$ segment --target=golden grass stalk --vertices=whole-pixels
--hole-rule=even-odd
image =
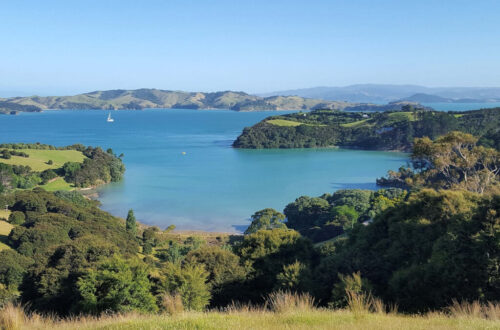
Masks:
[[[313,310],[315,306],[314,298],[308,293],[299,293],[287,291],[277,291],[270,294],[267,299],[267,303],[272,311],[279,313],[295,312],[300,311],[304,312]]]
[[[0,311],[0,329],[7,330],[14,330],[21,329],[25,321],[25,317],[24,309],[18,305],[8,302]]]
[[[161,304],[166,313],[170,315],[173,315],[184,312],[184,307],[182,302],[182,298],[180,294],[176,293],[172,294],[166,293],[162,295],[161,300]]]
[[[466,318],[470,319],[481,318],[485,318],[493,320],[500,320],[500,303],[489,302],[486,304],[482,304],[478,301],[469,302],[465,301],[459,302],[456,300],[452,300],[452,305],[447,308],[448,312],[453,316],[459,318]]]

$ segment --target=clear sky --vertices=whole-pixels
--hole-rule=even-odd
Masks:
[[[359,83],[418,84],[429,86],[500,86],[500,1],[475,0],[465,1],[416,0],[274,1],[192,1],[188,0],[154,1],[99,0],[75,1],[18,1],[1,1],[0,11],[0,92],[19,94],[64,94],[105,89],[145,87],[195,91],[238,90],[260,92],[319,86],[340,86]]]

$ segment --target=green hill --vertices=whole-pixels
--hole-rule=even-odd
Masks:
[[[318,110],[307,113],[298,113],[269,117],[251,127],[244,129],[242,133],[232,145],[237,148],[292,148],[337,147],[366,149],[371,150],[398,150],[409,151],[414,138],[426,136],[432,139],[455,130],[472,134],[481,138],[481,144],[492,147],[500,148],[500,108],[485,109],[465,112],[444,112],[416,109],[411,106],[404,106],[405,111],[369,112],[347,112],[331,110]]]

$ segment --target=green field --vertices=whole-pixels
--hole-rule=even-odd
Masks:
[[[75,189],[75,187],[71,184],[67,182],[61,177],[57,177],[57,178],[50,182],[45,185],[41,185],[40,187],[41,187],[47,191],[56,191],[60,190],[69,191]]]
[[[410,121],[414,121],[416,120],[415,113],[413,112],[394,112],[389,114],[389,118],[399,121],[402,120],[407,119]]]
[[[1,210],[0,208],[0,220],[3,219],[8,219],[9,215],[10,215],[10,211],[8,210],[6,210],[2,208]],[[5,205],[0,205],[0,207],[5,207]]]
[[[10,248],[6,243],[9,235],[13,227],[11,224],[4,221],[0,220],[0,250],[10,249]],[[6,211],[2,210],[0,214],[0,218],[6,218],[8,217],[8,213]]]
[[[366,122],[369,119],[365,119],[361,120],[353,122],[342,124],[339,126],[346,127],[353,127],[358,126]]]
[[[27,320],[21,328],[26,329],[217,329],[347,329],[455,329],[498,329],[500,326],[499,322],[473,317],[451,317],[441,314],[434,314],[415,316],[396,314],[387,314],[369,313],[357,314],[342,310],[335,311],[329,310],[314,310],[277,313],[261,311],[209,312],[205,313],[187,312],[172,316],[164,315],[129,315],[107,316],[100,318],[94,318],[90,317],[65,321],[56,321],[49,319],[35,318],[31,321]]]
[[[302,123],[294,121],[289,120],[277,119],[273,119],[271,120],[267,120],[266,122],[276,126],[283,126],[294,127],[302,125]]]
[[[85,158],[81,151],[71,150],[49,150],[27,149],[20,149],[15,151],[21,151],[30,154],[28,158],[17,156],[13,156],[9,159],[0,158],[0,162],[12,165],[19,165],[30,166],[33,171],[42,171],[48,169],[54,169],[62,167],[65,162],[82,162]],[[47,161],[52,160],[53,164],[48,166]]]

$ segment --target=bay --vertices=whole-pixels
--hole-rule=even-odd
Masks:
[[[139,221],[164,228],[172,223],[179,229],[241,232],[249,224],[249,217],[256,211],[270,206],[281,211],[287,203],[302,195],[316,196],[344,188],[376,189],[375,179],[406,163],[406,155],[401,153],[334,149],[257,150],[243,150],[231,148],[231,144],[245,126],[251,126],[266,117],[277,112],[240,112],[218,110],[203,111],[195,110],[155,109],[140,111],[112,111],[113,123],[105,122],[108,112],[93,110],[62,110],[39,113],[22,113],[16,116],[0,116],[0,142],[38,142],[60,146],[79,143],[113,149],[116,154],[125,153],[124,162],[127,169],[123,182],[102,186],[98,193],[103,209],[123,218],[129,209],[133,209]]]

